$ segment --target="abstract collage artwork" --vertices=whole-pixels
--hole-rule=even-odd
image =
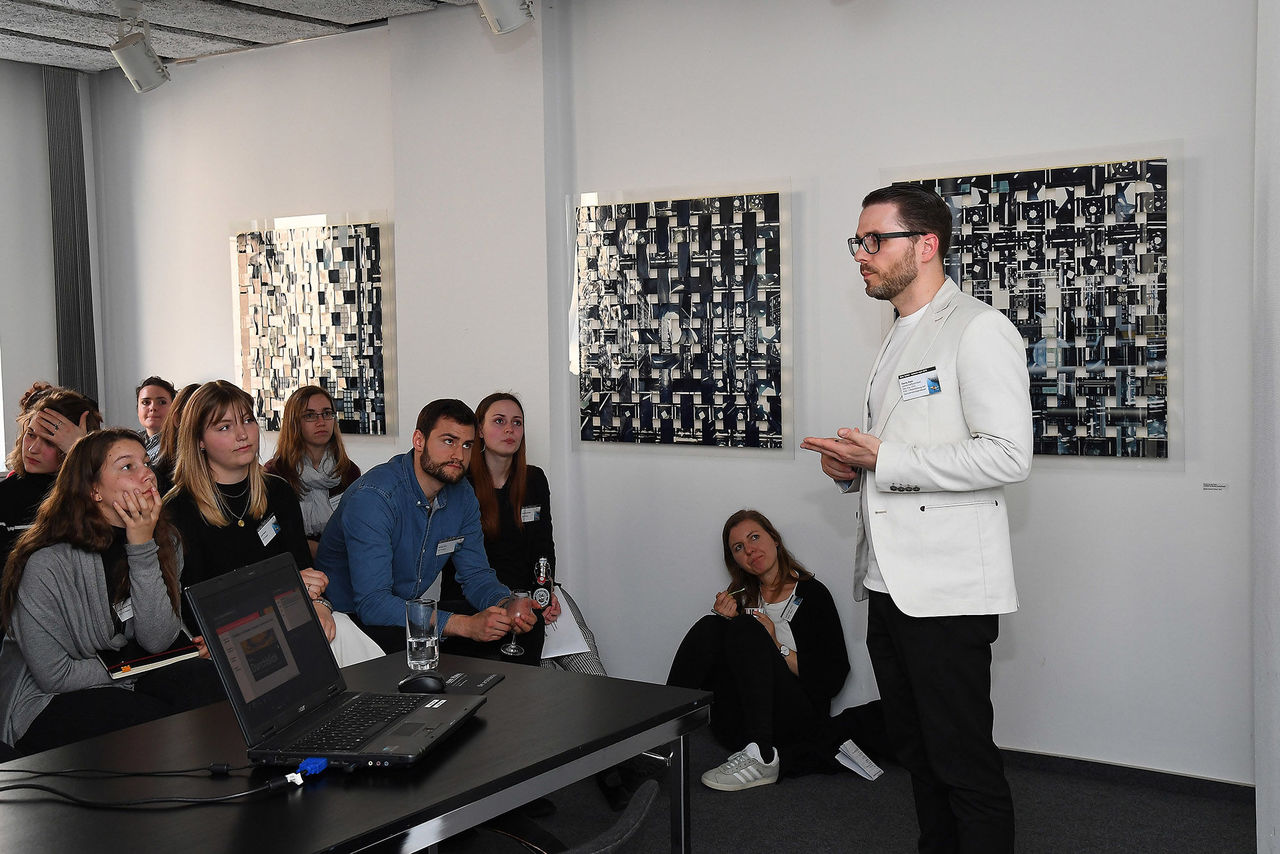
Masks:
[[[239,322],[237,348],[242,386],[254,396],[257,417],[264,428],[278,431],[286,399],[296,388],[311,384],[321,386],[333,396],[339,426],[344,433],[378,435],[387,434],[388,391],[385,385],[383,330],[384,288],[380,224],[366,223],[239,232],[233,239],[235,283]]]
[[[952,210],[954,235],[945,262],[947,273],[965,291],[1001,310],[1018,328],[1026,343],[1037,454],[1166,459],[1169,455],[1168,394],[1168,162],[1162,158],[911,181],[939,193]]]
[[[783,328],[780,193],[765,193],[587,205],[576,207],[575,287],[581,440],[595,442],[761,448],[783,447],[782,347]]]

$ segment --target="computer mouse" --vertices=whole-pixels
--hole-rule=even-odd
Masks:
[[[424,671],[410,674],[399,682],[399,693],[444,693],[446,684],[440,674],[434,671]]]

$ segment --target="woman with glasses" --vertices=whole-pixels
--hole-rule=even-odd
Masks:
[[[361,474],[359,467],[349,459],[345,451],[331,396],[322,387],[311,385],[296,390],[286,401],[275,453],[265,466],[267,472],[281,477],[293,488],[301,505],[305,532],[313,558],[324,528],[340,496]]]
[[[285,480],[267,473],[259,460],[259,432],[252,397],[234,384],[222,380],[205,383],[189,398],[181,417],[173,490],[165,498],[182,538],[185,559],[184,584],[194,584],[279,554],[290,553],[299,569],[317,615],[340,665],[352,664],[384,653],[344,615],[334,615],[323,593],[329,581],[325,574],[313,569],[298,498]]]

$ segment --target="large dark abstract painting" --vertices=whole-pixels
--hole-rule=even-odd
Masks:
[[[947,273],[967,292],[1003,311],[1021,331],[1026,343],[1037,453],[1050,455],[1161,458],[1169,457],[1168,374],[1167,159],[1152,159],[944,178],[913,182],[937,191],[953,210],[954,238],[945,262]]]
[[[240,323],[237,337],[242,386],[254,396],[257,417],[265,428],[278,431],[285,401],[293,390],[310,383],[324,388],[333,396],[342,432],[379,435],[387,432],[388,392],[384,383],[382,230],[378,222],[243,232],[234,237],[236,292]]]
[[[765,193],[579,206],[576,210],[575,258],[580,427],[583,441],[765,448],[781,448],[783,439],[782,350],[783,328],[780,194]]]

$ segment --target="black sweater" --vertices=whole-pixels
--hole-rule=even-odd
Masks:
[[[313,562],[305,537],[300,507],[295,493],[283,479],[267,474],[268,509],[264,517],[245,516],[243,528],[234,523],[223,527],[210,526],[201,515],[193,498],[186,492],[176,492],[166,505],[172,522],[181,534],[184,556],[182,583],[184,587],[217,577],[237,568],[286,552],[293,554],[298,570],[311,568]],[[248,501],[247,480],[238,484],[218,485],[224,496],[224,504],[233,514],[241,512]],[[265,546],[258,533],[262,523],[273,515],[280,529]],[[184,605],[184,620],[190,616]]]
[[[0,481],[0,569],[4,565],[14,544],[25,528],[33,522],[40,504],[46,496],[56,478],[56,474],[29,474],[22,476],[14,474]]]
[[[497,537],[485,536],[484,543],[486,554],[500,581],[510,588],[531,590],[534,583],[537,561],[541,557],[548,557],[554,578],[556,562],[552,528],[552,519],[548,481],[540,468],[528,465],[526,475],[526,492],[521,507],[530,515],[536,514],[539,518],[535,521],[526,521],[522,527],[516,524],[511,504],[508,485],[496,491],[500,524],[500,531]],[[454,602],[465,598],[456,578],[451,561],[442,570],[441,602]]]

